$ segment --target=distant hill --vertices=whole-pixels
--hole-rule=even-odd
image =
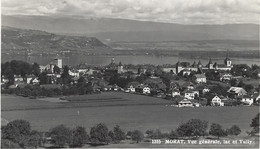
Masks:
[[[215,25],[186,25],[156,22],[140,21],[122,19],[100,18],[90,18],[68,17],[60,17],[38,16],[8,16],[2,15],[2,25],[20,28],[29,29],[41,30],[50,32],[58,34],[81,35],[86,36],[96,37],[104,42],[129,41],[178,41],[201,40],[227,40],[225,39],[234,40],[258,40],[259,36],[259,25],[253,24],[237,24]]]
[[[68,50],[77,52],[80,51],[91,51],[94,53],[100,51],[100,52],[105,51],[111,51],[112,49],[94,37],[74,36],[72,36],[58,35],[42,31],[34,30],[21,29],[10,27],[2,26],[2,33],[1,31],[2,36],[1,47],[2,51],[9,50],[9,49],[13,50],[18,49],[29,49],[37,53],[37,51],[40,52],[54,52]]]

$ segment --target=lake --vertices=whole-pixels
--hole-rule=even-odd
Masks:
[[[92,56],[82,55],[73,55],[69,57],[62,57],[63,61],[63,65],[70,65],[74,66],[80,64],[80,63],[84,63],[96,65],[106,65],[110,63],[112,58],[115,58],[115,62],[118,63],[121,61],[124,64],[153,64],[157,65],[168,64],[175,64],[179,61],[184,61],[192,63],[195,61],[197,62],[200,60],[203,65],[206,65],[208,62],[210,57],[200,59],[196,58],[181,58],[177,56],[165,56],[135,55],[126,55],[128,56],[120,55],[115,56],[97,55]],[[233,64],[248,64],[250,67],[252,64],[256,64],[260,65],[260,60],[256,58],[231,58]],[[28,59],[28,62],[32,63],[35,62],[39,63],[41,65],[46,65],[52,61],[55,57],[48,56],[46,57],[33,56]],[[2,55],[2,62],[13,60],[13,59],[18,60],[25,60],[24,56],[9,57]],[[224,62],[225,57],[221,57],[223,58],[212,58],[212,62],[216,62],[219,64],[223,64]]]

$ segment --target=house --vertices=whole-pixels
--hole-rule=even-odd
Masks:
[[[199,97],[199,91],[195,90],[187,90],[185,91],[184,92],[184,97],[188,99],[193,100],[196,96]]]
[[[227,81],[231,80],[232,76],[230,73],[220,73],[220,81]]]
[[[40,82],[36,77],[30,80],[30,84],[34,84],[33,85],[41,83]]]
[[[194,89],[194,86],[192,82],[188,82],[184,83],[181,87],[184,89],[186,89],[190,90]]]
[[[188,99],[184,99],[182,100],[178,103],[178,107],[193,107],[193,106],[192,102]]]
[[[183,76],[188,75],[189,76],[191,72],[189,69],[184,69],[183,71],[182,69]]]
[[[135,89],[135,91],[143,94],[150,94],[151,92],[151,88],[147,85],[142,84],[138,85]]]
[[[31,80],[35,78],[35,76],[29,75],[31,76],[26,76],[26,82],[27,84],[31,84]]]
[[[73,77],[79,77],[80,75],[79,76],[79,71],[77,70],[69,70],[69,75]]]
[[[243,102],[245,104],[249,105],[249,106],[253,104],[254,103],[254,99],[253,96],[247,95],[245,95],[241,97],[241,102]]]
[[[173,89],[171,93],[172,98],[173,97],[178,96],[180,96],[180,91],[177,89]]]
[[[239,87],[232,87],[227,91],[229,95],[229,97],[234,98],[238,97],[239,96],[246,95],[247,93],[243,88]]]
[[[23,81],[24,80],[22,76],[21,78],[21,75],[14,75],[14,81]]]
[[[150,94],[151,93],[151,89],[147,86],[143,88],[143,94]]]
[[[195,89],[199,91],[200,94],[204,94],[210,91],[209,87],[207,87],[207,86],[203,84],[200,84],[196,86]]]
[[[213,97],[211,103],[212,106],[224,106],[224,102],[222,102],[222,99],[218,96],[217,95]]]
[[[205,74],[195,74],[194,77],[195,77],[195,81],[198,83],[206,83],[206,78]]]
[[[2,79],[1,77],[2,81],[1,79],[1,84],[4,84],[9,82],[9,79],[2,75]]]

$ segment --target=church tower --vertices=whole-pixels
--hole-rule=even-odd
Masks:
[[[208,65],[208,69],[213,69],[213,64],[211,58],[210,59]]]
[[[227,54],[225,60],[224,59],[224,63],[227,67],[231,67],[232,65],[232,63],[229,57],[229,50],[227,50]]]

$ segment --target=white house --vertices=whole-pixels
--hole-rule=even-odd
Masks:
[[[80,76],[78,71],[73,71],[69,70],[69,75],[75,77],[79,77]]]
[[[192,102],[188,99],[184,99],[182,100],[178,103],[178,107],[193,107],[193,106]]]
[[[135,93],[135,87],[132,85],[130,85],[127,89],[129,92],[134,93]]]
[[[143,93],[146,94],[150,94],[151,90],[148,86],[147,86],[143,88]]]
[[[252,105],[254,102],[254,100],[253,96],[246,95],[242,97],[241,102],[246,103],[244,104]]]
[[[194,77],[195,77],[195,81],[198,83],[206,83],[206,76],[203,74],[195,74]]]
[[[173,89],[172,92],[172,97],[179,96],[180,96],[180,91],[176,89]]]
[[[199,96],[199,91],[195,90],[188,90],[184,92],[184,97],[188,99],[193,100],[195,97],[197,93],[197,96]]]
[[[211,105],[214,106],[224,106],[224,102],[222,102],[221,98],[220,98],[217,96],[213,97],[213,98],[211,102]]]
[[[220,81],[224,81],[227,80],[227,81],[231,80],[232,76],[230,73],[222,73],[224,74],[220,74]]]

